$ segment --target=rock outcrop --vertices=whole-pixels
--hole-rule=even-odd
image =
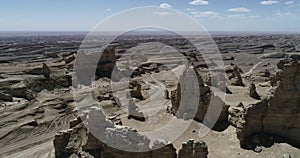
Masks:
[[[36,94],[40,92],[45,89],[49,90],[49,91],[53,90],[57,88],[69,88],[72,84],[72,77],[69,75],[58,75],[56,76],[52,76],[52,77],[48,79],[44,77],[40,76],[36,77],[32,77],[24,79],[24,80],[14,84],[1,87],[0,88],[3,94],[1,98],[1,95],[0,98],[5,99],[8,101],[10,101],[13,99],[10,97],[24,98],[28,100],[32,100]]]
[[[45,62],[44,64],[43,62],[42,67],[37,67],[30,69],[26,70],[25,72],[26,74],[37,75],[42,75],[48,80],[50,79],[50,75],[51,71],[47,64]]]
[[[130,93],[131,97],[137,98],[138,99],[143,100],[144,98],[142,94],[142,91],[141,84],[136,81],[131,81],[129,86],[130,90]]]
[[[138,134],[135,130],[128,127],[118,126],[106,118],[105,115],[100,108],[96,107],[90,107],[87,113],[80,117],[86,117],[89,129],[86,128],[84,124],[80,121],[73,121],[72,126],[76,126],[71,129],[60,132],[56,135],[54,140],[55,154],[57,158],[62,158],[75,156],[79,157],[83,154],[87,153],[94,157],[119,157],[125,154],[124,152],[110,147],[116,145],[122,148],[131,150],[135,150],[136,152],[149,150],[150,139],[149,141],[147,137]],[[137,157],[141,157],[146,153],[140,152],[142,153],[136,153]],[[92,134],[98,133],[97,138]],[[101,139],[101,141],[98,140]]]
[[[3,92],[12,96],[13,97],[24,98],[28,100],[32,100],[34,97],[32,93],[27,87],[22,80],[21,82],[11,85],[3,87],[0,87],[0,88]]]
[[[66,87],[70,87],[72,84],[72,76],[68,75],[60,75],[56,76],[53,76],[49,79],[40,77],[28,78],[24,80],[24,83],[28,90],[30,90],[34,92],[39,92],[43,90],[43,89],[52,90],[56,88]]]
[[[173,145],[164,140],[156,140],[150,148],[150,140],[146,137],[139,134],[138,132],[131,128],[116,125],[107,119],[101,109],[97,107],[89,107],[88,113],[82,114],[82,118],[87,118],[88,130],[80,117],[70,123],[71,129],[62,131],[56,134],[54,141],[55,155],[56,158],[78,157],[99,158],[128,158],[132,157],[139,158],[177,158],[176,150]],[[181,153],[191,152],[190,154],[198,158],[206,158],[208,153],[207,148],[204,142],[198,143],[193,141],[191,150],[185,146]],[[102,130],[103,135],[95,137],[93,134],[95,130]],[[116,145],[121,148],[127,149],[128,151],[121,150],[113,148]],[[185,155],[181,154],[180,158],[192,158]],[[102,124],[98,124],[100,120]],[[129,152],[134,150],[136,152]],[[101,141],[98,139],[101,138]]]
[[[140,110],[139,108],[132,99],[129,100],[128,109],[128,119],[134,118],[133,119],[141,121],[145,121],[145,119],[144,115]]]
[[[228,76],[229,82],[230,84],[236,86],[244,86],[244,84],[240,73],[240,69],[236,66],[234,66],[233,71],[229,77]]]
[[[92,52],[94,51],[88,52],[82,51],[77,53],[76,56],[76,61],[75,58],[75,54],[70,61],[73,62],[74,60],[74,65],[73,67],[75,74],[76,79],[78,83],[80,83],[84,85],[91,85],[91,82],[100,78],[104,77],[111,78],[112,73],[114,69],[115,68],[115,72],[119,70],[114,66],[116,65],[116,61],[115,46],[108,45],[105,50],[103,50],[99,60],[99,52]],[[113,76],[116,78],[121,79],[115,76]]]
[[[12,95],[6,93],[0,92],[0,100],[4,101],[8,101],[12,102],[13,100],[13,99]]]
[[[178,117],[181,118],[185,117],[185,119],[189,118],[190,119],[195,119],[196,121],[210,123],[208,120],[212,120],[216,117],[218,119],[216,123],[212,128],[216,130],[224,130],[228,125],[228,111],[227,113],[228,108],[222,100],[211,91],[209,87],[205,85],[200,75],[195,71],[191,67],[182,73],[184,74],[180,77],[180,81],[178,84],[177,88],[171,92],[171,101],[172,103],[171,112]],[[211,113],[208,114],[208,109],[210,105],[214,107],[210,107],[215,111],[213,114]]]
[[[50,79],[50,75],[51,71],[47,64],[45,63],[43,63],[42,70],[42,74],[48,81]]]
[[[97,65],[96,71],[96,75],[100,78],[101,77],[106,77],[111,78],[111,74],[114,68],[116,63],[115,46],[108,46],[103,52],[99,61]]]
[[[157,73],[163,70],[168,70],[168,68],[162,64],[160,63],[147,62],[147,63],[142,64],[132,72],[131,77],[137,77],[142,75],[143,74],[155,72]],[[148,60],[146,59],[138,59],[138,61],[144,62]],[[135,60],[137,59],[132,59]]]
[[[265,69],[257,73],[258,76],[269,78],[271,75],[270,71],[267,69]]]
[[[226,79],[225,75],[223,75],[219,73],[215,75],[209,75],[206,80],[205,83],[206,85],[218,88],[222,91],[226,93],[227,94],[232,94],[232,93],[226,84]],[[212,80],[212,78],[215,78],[215,80]]]
[[[73,54],[71,54],[67,56],[67,55],[64,56],[64,60],[66,64],[68,64],[72,63],[75,59],[76,58],[75,53]]]
[[[268,97],[264,98],[259,102],[255,104],[246,105],[243,107],[238,107],[230,108],[229,112],[230,114],[230,123],[237,128],[237,135],[241,145],[244,148],[248,148],[253,149],[257,146],[261,145],[268,146],[275,142],[286,142],[299,147],[300,145],[300,113],[299,109],[300,103],[300,65],[298,59],[294,57],[290,58],[287,58],[281,61],[278,65],[279,70],[272,79],[272,87],[269,92]]]
[[[178,158],[207,158],[208,152],[208,148],[205,142],[202,141],[198,142],[191,139],[187,142],[182,144],[182,148],[179,151]]]
[[[249,84],[249,96],[255,99],[260,100],[261,98],[258,93],[257,93],[255,84],[253,82]]]
[[[53,52],[47,52],[49,53],[45,53],[44,56],[48,58],[58,58],[61,57],[57,54],[59,53]]]
[[[174,144],[169,143],[165,140],[156,140],[153,144],[151,148],[152,149],[154,149],[151,152],[152,157],[165,158],[165,157],[168,158],[177,158],[176,150],[173,145]]]
[[[232,73],[236,70],[234,69],[239,69],[238,70],[239,73],[243,73],[243,71],[239,68],[238,67],[236,68],[236,65],[232,63],[229,65],[225,66],[225,72],[228,73]]]

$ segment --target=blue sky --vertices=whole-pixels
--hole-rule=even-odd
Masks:
[[[250,31],[273,32],[300,32],[300,0],[0,0],[0,31],[87,31],[91,29],[98,23],[107,17],[126,9],[144,6],[160,6],[164,8],[171,8],[185,13],[195,18],[209,31]]]

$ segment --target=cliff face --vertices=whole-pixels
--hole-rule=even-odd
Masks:
[[[300,96],[300,65],[297,57],[293,56],[293,57],[284,59],[277,64],[279,71],[271,79],[272,86],[270,90],[267,98],[262,99],[262,101],[255,104],[248,105],[244,107],[238,108],[237,107],[229,109],[230,117],[230,123],[237,128],[237,135],[243,148],[252,148],[258,145],[270,146],[273,142],[284,141],[296,146],[300,146]]]
[[[55,156],[58,158],[75,157],[98,158],[128,158],[132,157],[139,158],[177,158],[178,156],[181,158],[206,158],[208,154],[208,150],[206,144],[203,142],[198,142],[191,140],[184,144],[180,151],[181,155],[177,155],[176,150],[172,144],[167,142],[164,140],[156,140],[150,148],[150,140],[146,137],[140,134],[135,130],[131,128],[117,125],[107,119],[101,109],[93,107],[91,108],[86,116],[88,119],[88,126],[97,126],[88,130],[80,118],[71,122],[70,125],[71,129],[59,132],[54,138]],[[100,141],[92,133],[96,133],[95,129],[104,131]],[[128,152],[110,147],[116,145],[122,149],[130,150]],[[190,153],[187,155],[181,153],[183,153]],[[192,154],[192,157],[187,156]],[[134,151],[136,152],[129,152]]]

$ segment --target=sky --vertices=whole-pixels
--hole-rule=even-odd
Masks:
[[[300,0],[0,0],[0,31],[89,31],[100,22],[110,16],[127,9],[145,6],[155,6],[163,8],[170,8],[184,13],[194,18],[205,27],[208,31],[235,31],[264,32],[300,32]],[[168,16],[168,14],[159,14],[162,16]]]

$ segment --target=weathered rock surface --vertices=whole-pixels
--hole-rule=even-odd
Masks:
[[[34,75],[42,75],[42,67],[36,67],[31,69],[25,70],[26,75],[27,74]]]
[[[37,94],[34,99],[30,101],[22,98],[14,98],[13,102],[4,102],[9,105],[0,111],[2,112],[0,122],[0,135],[1,139],[0,146],[3,148],[9,145],[15,146],[15,144],[20,142],[24,140],[31,140],[28,142],[35,142],[36,139],[42,139],[44,142],[44,136],[56,132],[57,130],[68,129],[68,125],[67,122],[73,118],[72,107],[67,103],[69,102],[68,97],[63,93],[70,93],[62,90],[58,90],[50,92],[45,90]],[[25,144],[24,148],[25,148],[31,145]]]
[[[202,141],[198,142],[193,140],[189,140],[188,142],[182,144],[182,148],[179,151],[178,158],[207,158],[208,152],[208,148],[205,142]]]
[[[0,90],[7,96],[2,95],[2,99],[6,99],[8,101],[12,100],[10,99],[12,98],[7,98],[10,96],[20,98],[24,98],[28,100],[32,100],[34,97],[36,93],[40,92],[45,89],[51,91],[57,88],[67,88],[71,86],[72,84],[72,77],[69,75],[57,75],[47,79],[47,78],[41,76],[37,77],[32,77],[24,79],[24,81],[21,81],[17,83],[0,87]]]
[[[260,100],[261,99],[258,93],[257,93],[255,84],[252,82],[251,84],[250,82],[249,89],[249,93],[250,97],[254,98],[255,99]]]
[[[125,152],[115,149],[105,144],[106,143],[112,146],[117,144],[121,148],[133,150],[140,151],[148,150],[150,141],[144,136],[140,135],[134,130],[128,127],[117,126],[107,119],[101,109],[96,107],[91,107],[89,112],[90,113],[86,114],[89,130],[85,126],[83,123],[80,123],[73,128],[68,130],[63,131],[59,133],[55,136],[54,142],[55,152],[56,157],[60,158],[70,157],[73,155],[81,156],[79,155],[83,152],[87,152],[94,157],[121,157],[126,154]],[[136,157],[141,157],[145,156],[145,153],[136,153]],[[93,134],[98,133],[97,132],[102,134],[97,135],[97,139]],[[101,138],[101,141],[97,140]],[[101,124],[98,123],[101,122]]]
[[[260,57],[263,59],[270,59],[283,58],[287,56],[285,53],[281,53],[276,52],[272,53],[266,54]]]
[[[94,126],[88,130],[87,129],[80,119],[72,121],[72,126],[73,128],[59,132],[55,137],[54,141],[55,155],[58,158],[75,157],[108,158],[128,158],[132,157],[139,158],[177,158],[176,150],[173,145],[163,140],[156,140],[150,148],[150,140],[146,137],[141,135],[132,128],[115,125],[107,119],[101,109],[96,107],[90,107],[89,112],[85,114],[81,117],[87,117],[88,126]],[[199,142],[188,141],[193,144],[191,149],[185,146],[182,150],[180,158],[191,158],[190,156],[182,154],[190,152],[190,154],[194,156],[192,158],[206,158],[208,153],[207,147],[204,142],[198,143]],[[122,148],[137,152],[128,152],[112,148],[111,145],[117,145]],[[96,137],[92,134],[97,131],[92,130],[102,131],[103,135]],[[101,137],[101,141],[96,138]],[[98,124],[100,120],[102,124]]]
[[[29,78],[25,79],[24,83],[28,89],[29,89],[35,92],[39,92],[44,89],[51,90],[52,90],[59,87],[68,87],[72,85],[72,77],[69,75],[60,75],[58,76],[54,76],[48,80],[48,79],[36,77],[34,78]]]
[[[218,88],[222,91],[226,93],[227,94],[232,94],[232,93],[228,87],[227,87],[226,83],[226,79],[225,75],[223,75],[219,73],[215,75],[209,75],[206,79],[205,83],[206,85]],[[215,78],[215,80],[212,80],[212,78]]]
[[[176,150],[173,145],[173,144],[168,143],[166,140],[156,140],[153,144],[151,148],[152,150],[153,148],[152,153],[152,157],[157,157],[162,158],[166,157],[167,158],[177,158]]]
[[[236,68],[236,64],[235,66],[232,62],[230,65],[225,66],[225,72],[228,73],[232,73],[237,70],[234,70],[237,69],[239,73],[243,73],[243,71],[239,68],[238,67]]]
[[[47,64],[45,63],[43,63],[42,70],[42,72],[41,72],[44,77],[48,80],[50,79],[50,75],[51,71]]]
[[[262,77],[267,77],[268,79],[271,75],[270,71],[267,69],[265,69],[263,70],[259,72],[258,71],[258,75]]]
[[[28,100],[32,100],[34,96],[33,95],[28,89],[26,85],[25,85],[23,81],[9,86],[3,87],[1,87],[1,88],[3,92],[8,94],[12,96],[13,97],[24,98]]]
[[[12,95],[6,93],[0,92],[0,100],[5,101],[13,101],[13,99]]]
[[[110,78],[113,70],[116,63],[115,46],[108,46],[103,52],[97,66],[96,73],[97,76],[100,77],[106,77]]]
[[[113,46],[109,45],[104,51],[103,49],[100,59],[98,60],[99,57],[98,52],[94,52],[90,53],[86,52],[80,52],[76,54],[76,59],[72,57],[71,63],[74,59],[75,60],[75,64],[73,68],[75,73],[76,79],[77,77],[78,83],[85,85],[90,85],[92,80],[98,79],[103,77],[110,78],[114,69],[116,62],[115,46]],[[118,71],[117,67],[114,71]]]
[[[49,53],[45,53],[44,56],[48,58],[58,58],[61,57],[57,54],[59,53],[51,52],[47,52]]]
[[[201,76],[197,73],[193,74],[193,69],[189,68],[191,69],[186,70],[180,78],[180,82],[178,84],[177,88],[171,92],[171,99],[172,105],[171,112],[178,117],[181,118],[185,117],[185,119],[189,118],[198,121],[202,122],[206,119],[210,120],[217,117],[218,119],[216,123],[213,128],[216,130],[224,130],[228,125],[228,111],[227,113],[228,108],[225,104],[219,97],[215,96],[208,86],[205,86]],[[217,111],[213,114],[207,114],[209,105],[213,106],[212,108]],[[219,111],[221,116],[217,116]],[[198,95],[200,97],[194,97]],[[193,76],[196,75],[196,79],[195,76]]]
[[[278,63],[278,68],[280,69],[272,79],[272,87],[267,98],[263,98],[260,102],[242,107],[238,107],[230,108],[229,112],[230,114],[230,123],[237,128],[237,135],[241,145],[244,148],[249,148],[253,149],[257,146],[261,145],[268,146],[272,145],[272,142],[286,142],[299,147],[300,145],[300,113],[299,109],[300,101],[300,65],[298,59],[294,58],[287,58]]]
[[[142,94],[142,91],[141,84],[136,81],[131,81],[129,86],[130,90],[130,93],[131,97],[137,98],[138,99],[143,100],[144,98]]]
[[[163,70],[168,70],[168,68],[162,64],[161,63],[157,63],[147,62],[149,63],[142,64],[132,72],[131,76],[134,77],[140,76],[140,75],[153,72],[159,72]],[[144,62],[148,60],[146,59],[140,59],[137,61],[141,61]],[[133,60],[135,60],[134,58]]]
[[[128,119],[132,118],[140,121],[145,121],[145,119],[144,115],[140,110],[139,108],[132,99],[130,99],[128,107]]]
[[[37,75],[42,75],[47,79],[49,80],[50,79],[50,75],[51,71],[47,64],[46,63],[42,63],[44,64],[40,67],[36,67],[31,69],[26,70],[25,72],[26,74]]]
[[[233,72],[232,72],[230,76],[229,74],[228,80],[229,78],[229,82],[231,85],[238,86],[244,86],[243,80],[241,76],[239,68],[236,66],[234,66]]]
[[[236,59],[232,56],[225,56],[224,55],[223,60],[234,60]]]

